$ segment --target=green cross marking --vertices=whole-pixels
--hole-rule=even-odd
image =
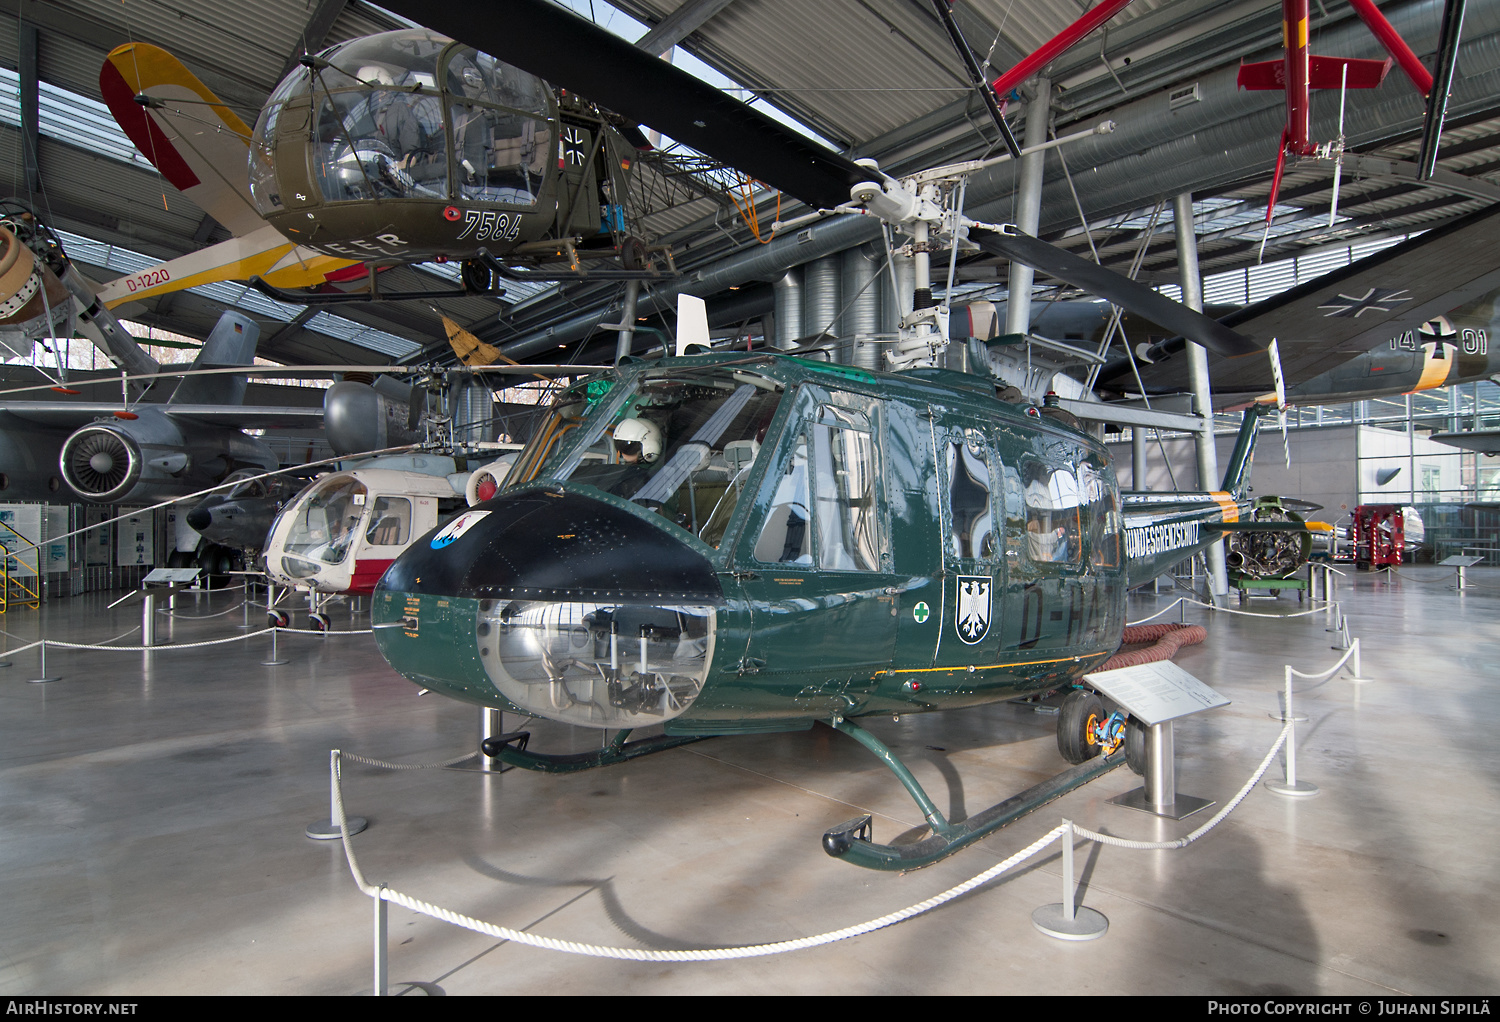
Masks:
[[[924,602],[919,602],[913,609],[913,616],[915,621],[920,624],[925,622],[929,616],[930,611],[928,605]]]

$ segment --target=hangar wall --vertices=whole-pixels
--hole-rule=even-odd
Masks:
[[[1260,433],[1251,470],[1251,486],[1254,496],[1287,496],[1322,504],[1327,510],[1318,516],[1331,521],[1343,516],[1358,503],[1358,481],[1354,426],[1294,429],[1288,433],[1292,465],[1288,469],[1279,427],[1268,421]],[[1155,491],[1193,487],[1196,479],[1195,458],[1191,437],[1164,439],[1160,448],[1154,439],[1147,440],[1147,488]],[[1130,443],[1109,444],[1121,488],[1133,490]],[[1226,464],[1236,438],[1232,433],[1216,437],[1219,465]],[[1161,451],[1163,446],[1171,465],[1170,475]],[[1178,486],[1171,484],[1174,473]]]

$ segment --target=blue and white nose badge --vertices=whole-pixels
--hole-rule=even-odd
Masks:
[[[463,536],[466,532],[491,512],[487,510],[472,510],[463,513],[454,519],[438,532],[430,542],[430,547],[435,550],[444,548]]]

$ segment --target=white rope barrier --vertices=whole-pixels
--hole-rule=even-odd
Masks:
[[[1322,601],[1325,605],[1302,611],[1280,614],[1245,611],[1219,606],[1184,596],[1179,598],[1164,608],[1147,617],[1134,621],[1127,622],[1127,626],[1134,626],[1148,622],[1183,604],[1191,604],[1219,612],[1260,618],[1287,619],[1319,613],[1325,613],[1332,601]]]
[[[464,762],[475,759],[480,755],[477,751],[437,763],[425,764],[401,764],[344,753],[340,757],[358,763],[379,768],[394,770],[413,770],[450,768]]]
[[[240,610],[247,601],[241,600],[223,611],[199,615],[186,615],[177,613],[169,608],[158,609],[157,613],[164,614],[178,620],[204,620],[223,616],[236,610]]]
[[[1182,838],[1169,842],[1151,842],[1130,840],[1096,832],[1074,824],[1074,831],[1081,836],[1110,846],[1140,850],[1172,850],[1186,847],[1212,830],[1238,806],[1260,780],[1275,758],[1293,728],[1293,721],[1288,721],[1255,772],[1230,802],[1203,825]]]
[[[1396,575],[1405,580],[1425,584],[1452,584],[1455,576],[1450,573],[1434,578],[1424,579],[1408,575],[1399,571],[1393,566],[1387,566],[1381,569],[1391,575]],[[1465,580],[1465,588],[1471,587],[1493,589],[1500,587]]]
[[[637,961],[680,962],[723,960],[775,955],[844,940],[890,926],[926,912],[979,887],[1033,857],[1072,830],[1077,835],[1109,846],[1137,850],[1177,850],[1194,843],[1225,820],[1258,784],[1294,730],[1294,721],[1288,719],[1261,762],[1236,795],[1207,822],[1177,841],[1135,841],[1093,831],[1066,821],[1023,849],[967,881],[912,906],[860,924],[812,936],[764,944],[728,948],[669,951],[597,945],[540,936],[490,923],[441,907],[381,885],[372,885],[366,880],[347,836],[342,842],[353,880],[362,892],[373,899],[398,904],[415,912],[499,939],[572,954]],[[341,836],[348,833],[347,815],[343,802],[339,766],[342,753],[335,749],[329,754],[334,806]],[[350,754],[350,760],[391,769],[425,769],[445,767],[473,758],[474,753],[437,764],[395,764]],[[1298,674],[1304,678],[1331,676],[1358,650],[1356,646],[1331,669],[1319,675]],[[377,975],[383,975],[377,963]]]
[[[69,649],[125,651],[170,651],[197,648],[241,641],[274,632],[335,636],[371,634],[371,630],[327,630],[268,627],[240,635],[191,643],[178,643],[130,646],[76,643],[51,639],[38,640],[26,645],[5,651],[7,656],[43,645]],[[122,634],[130,634],[136,627]]]
[[[774,955],[840,941],[881,929],[936,908],[991,880],[1042,851],[1065,833],[1066,825],[1060,825],[1025,848],[973,878],[923,902],[867,922],[813,936],[765,944],[716,949],[660,950],[595,945],[541,936],[496,925],[437,906],[383,886],[373,886],[366,881],[348,839],[342,841],[351,874],[362,893],[374,899],[398,904],[411,910],[492,937],[546,949],[587,956],[651,962],[684,962],[724,960]],[[339,750],[331,750],[330,767],[334,776],[335,805],[342,834],[347,834],[347,817],[338,780]]]

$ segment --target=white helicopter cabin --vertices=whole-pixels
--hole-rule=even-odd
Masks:
[[[322,593],[369,594],[388,566],[418,537],[432,530],[464,501],[448,476],[389,469],[357,469],[333,473],[316,480],[286,507],[273,525],[265,554],[267,575],[281,584]]]

